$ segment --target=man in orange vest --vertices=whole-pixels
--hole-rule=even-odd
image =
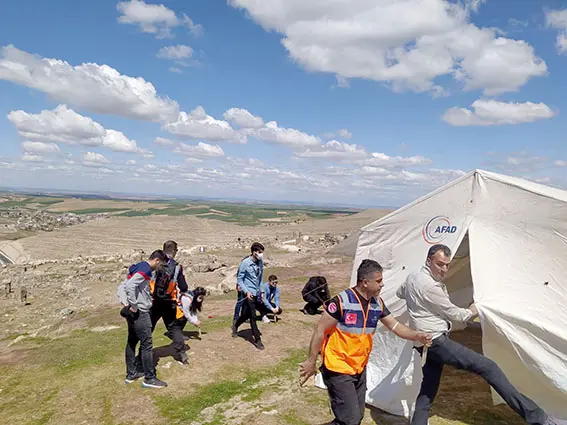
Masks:
[[[400,323],[392,316],[379,295],[384,285],[382,274],[383,270],[379,263],[373,260],[364,259],[357,270],[357,285],[338,294],[326,304],[325,310],[314,331],[310,345],[309,358],[300,366],[300,384],[303,385],[309,377],[315,375],[317,357],[321,352],[322,361],[321,372],[330,397],[332,410],[335,416],[332,425],[359,425],[364,417],[366,389],[366,368],[372,348],[374,334],[379,321],[388,329],[401,338],[413,341],[418,341],[428,347],[431,343],[431,335],[413,330]]]

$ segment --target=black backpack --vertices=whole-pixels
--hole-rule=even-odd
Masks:
[[[175,285],[171,284],[172,280],[174,277],[177,264],[174,260],[170,260],[162,269],[156,271],[154,289],[152,295],[154,299],[160,300],[175,301],[172,297],[172,292],[176,289]]]

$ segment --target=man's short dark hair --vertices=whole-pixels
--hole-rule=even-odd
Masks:
[[[167,263],[168,258],[164,251],[162,250],[154,250],[156,251],[152,252],[149,258],[149,260],[159,259],[160,260],[165,263],[166,261]]]
[[[163,251],[166,253],[172,253],[176,250],[178,245],[177,244],[176,242],[172,240],[167,240],[163,245]]]
[[[379,273],[383,271],[382,267],[377,261],[369,259],[364,259],[359,266],[357,270],[357,282],[360,282],[366,279],[369,280],[371,279],[373,273]]]
[[[276,275],[270,275],[268,278],[268,279],[270,282],[277,281],[278,279]]]
[[[432,258],[438,251],[442,250],[445,255],[450,258],[452,253],[450,248],[445,245],[441,244],[438,244],[431,246],[429,250],[428,251],[427,258]]]
[[[260,251],[264,251],[264,247],[261,243],[257,242],[254,242],[251,246],[251,251],[252,253]]]

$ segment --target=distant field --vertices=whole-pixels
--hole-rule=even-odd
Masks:
[[[22,196],[13,196],[9,197],[2,197],[0,200],[0,208],[18,207],[31,208],[44,208],[48,206],[63,202],[63,198],[52,197],[34,196],[30,197]]]
[[[320,208],[303,206],[287,206],[263,204],[240,204],[225,202],[217,202],[206,204],[177,199],[171,200],[129,200],[103,198],[99,199],[71,197],[32,196],[8,195],[0,198],[0,208],[15,207],[46,210],[55,213],[95,214],[102,213],[125,217],[138,217],[158,215],[175,216],[195,216],[244,225],[257,225],[263,223],[284,223],[307,219],[322,219],[353,214],[360,211],[353,209]]]

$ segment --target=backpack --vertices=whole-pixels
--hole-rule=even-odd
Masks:
[[[150,284],[151,293],[154,300],[158,300],[177,301],[177,278],[179,273],[180,267],[174,260],[170,260],[163,268],[155,272],[155,277]]]

